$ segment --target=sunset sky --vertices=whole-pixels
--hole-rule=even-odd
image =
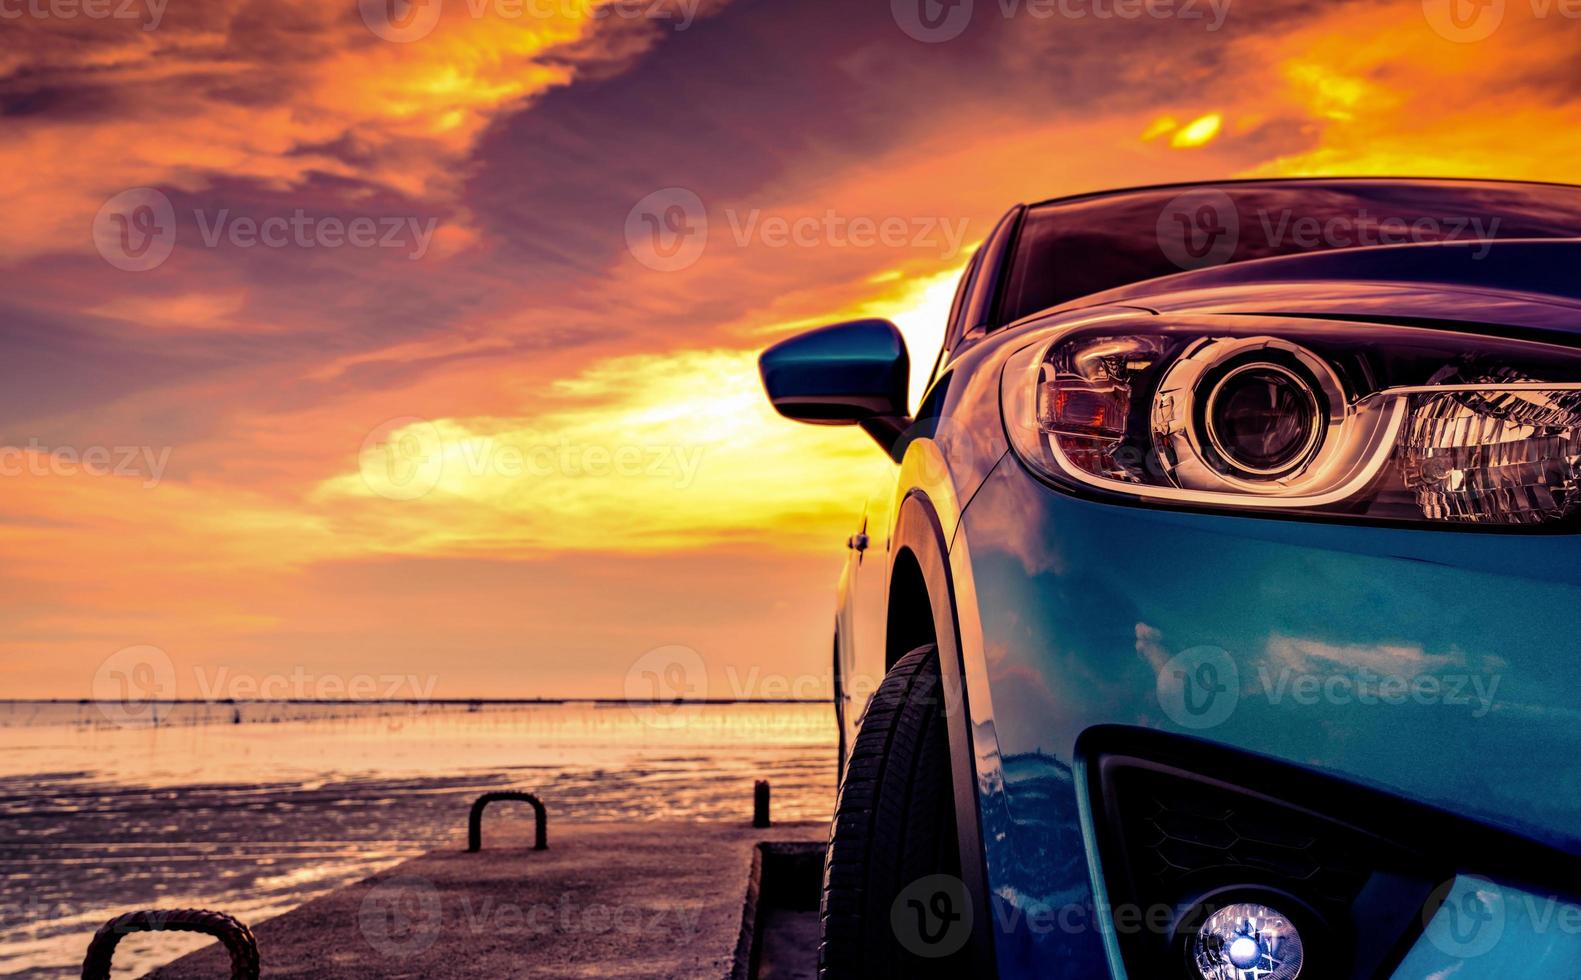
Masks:
[[[1236,176],[1362,173],[1581,179],[1581,26],[1557,0],[1500,0],[1456,20],[1447,1],[1376,2],[1193,1],[1187,15],[1111,0],[964,2],[930,35],[911,0],[444,0],[389,12],[383,0],[136,0],[125,17],[49,14],[49,0],[0,0],[0,407],[0,697],[87,697],[116,651],[145,645],[166,652],[186,697],[221,676],[418,674],[437,696],[625,695],[631,667],[656,647],[690,647],[708,667],[707,695],[764,694],[762,676],[816,677],[827,670],[835,580],[864,498],[889,465],[860,431],[798,427],[774,417],[756,384],[755,353],[798,329],[859,315],[889,315],[904,326],[920,369],[931,365],[956,272],[1010,204],[1106,187]],[[117,248],[127,201],[169,203],[169,256]],[[685,232],[678,252],[652,246],[651,227]],[[250,231],[272,217],[293,230],[268,242]]]

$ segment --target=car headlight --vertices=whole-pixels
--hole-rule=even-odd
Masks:
[[[1003,386],[1004,412],[1013,447],[1030,467],[1063,488],[1104,496],[1116,495],[1167,506],[1317,513],[1380,520],[1475,525],[1552,527],[1581,519],[1581,353],[1571,347],[1429,329],[1252,317],[1150,319],[1063,331],[1021,350],[1007,364]]]

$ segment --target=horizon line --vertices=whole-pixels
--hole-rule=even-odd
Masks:
[[[471,698],[403,698],[329,699],[307,698],[257,699],[224,698],[220,699],[185,698],[132,700],[57,697],[53,698],[0,698],[0,704],[69,704],[86,705],[109,704],[142,705],[468,705],[612,704],[617,705],[718,705],[741,704],[833,704],[834,698],[701,698],[641,699],[610,697]]]

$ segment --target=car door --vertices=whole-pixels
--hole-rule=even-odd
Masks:
[[[846,543],[847,555],[841,583],[839,611],[836,625],[834,691],[841,736],[841,759],[854,740],[856,727],[867,700],[882,680],[886,667],[886,636],[889,578],[889,539],[897,493],[896,470],[887,468],[867,497],[862,516]],[[950,343],[963,336],[968,303],[982,260],[982,251],[978,251],[963,274],[953,302],[943,348],[936,353],[934,376],[946,361]]]

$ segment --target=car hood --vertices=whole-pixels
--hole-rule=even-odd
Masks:
[[[1407,324],[1454,323],[1526,333],[1581,335],[1581,240],[1451,243],[1340,250],[1268,259],[1184,273],[1129,286],[1086,299],[1083,304],[1143,306],[1162,315],[1176,312],[1315,317]]]

